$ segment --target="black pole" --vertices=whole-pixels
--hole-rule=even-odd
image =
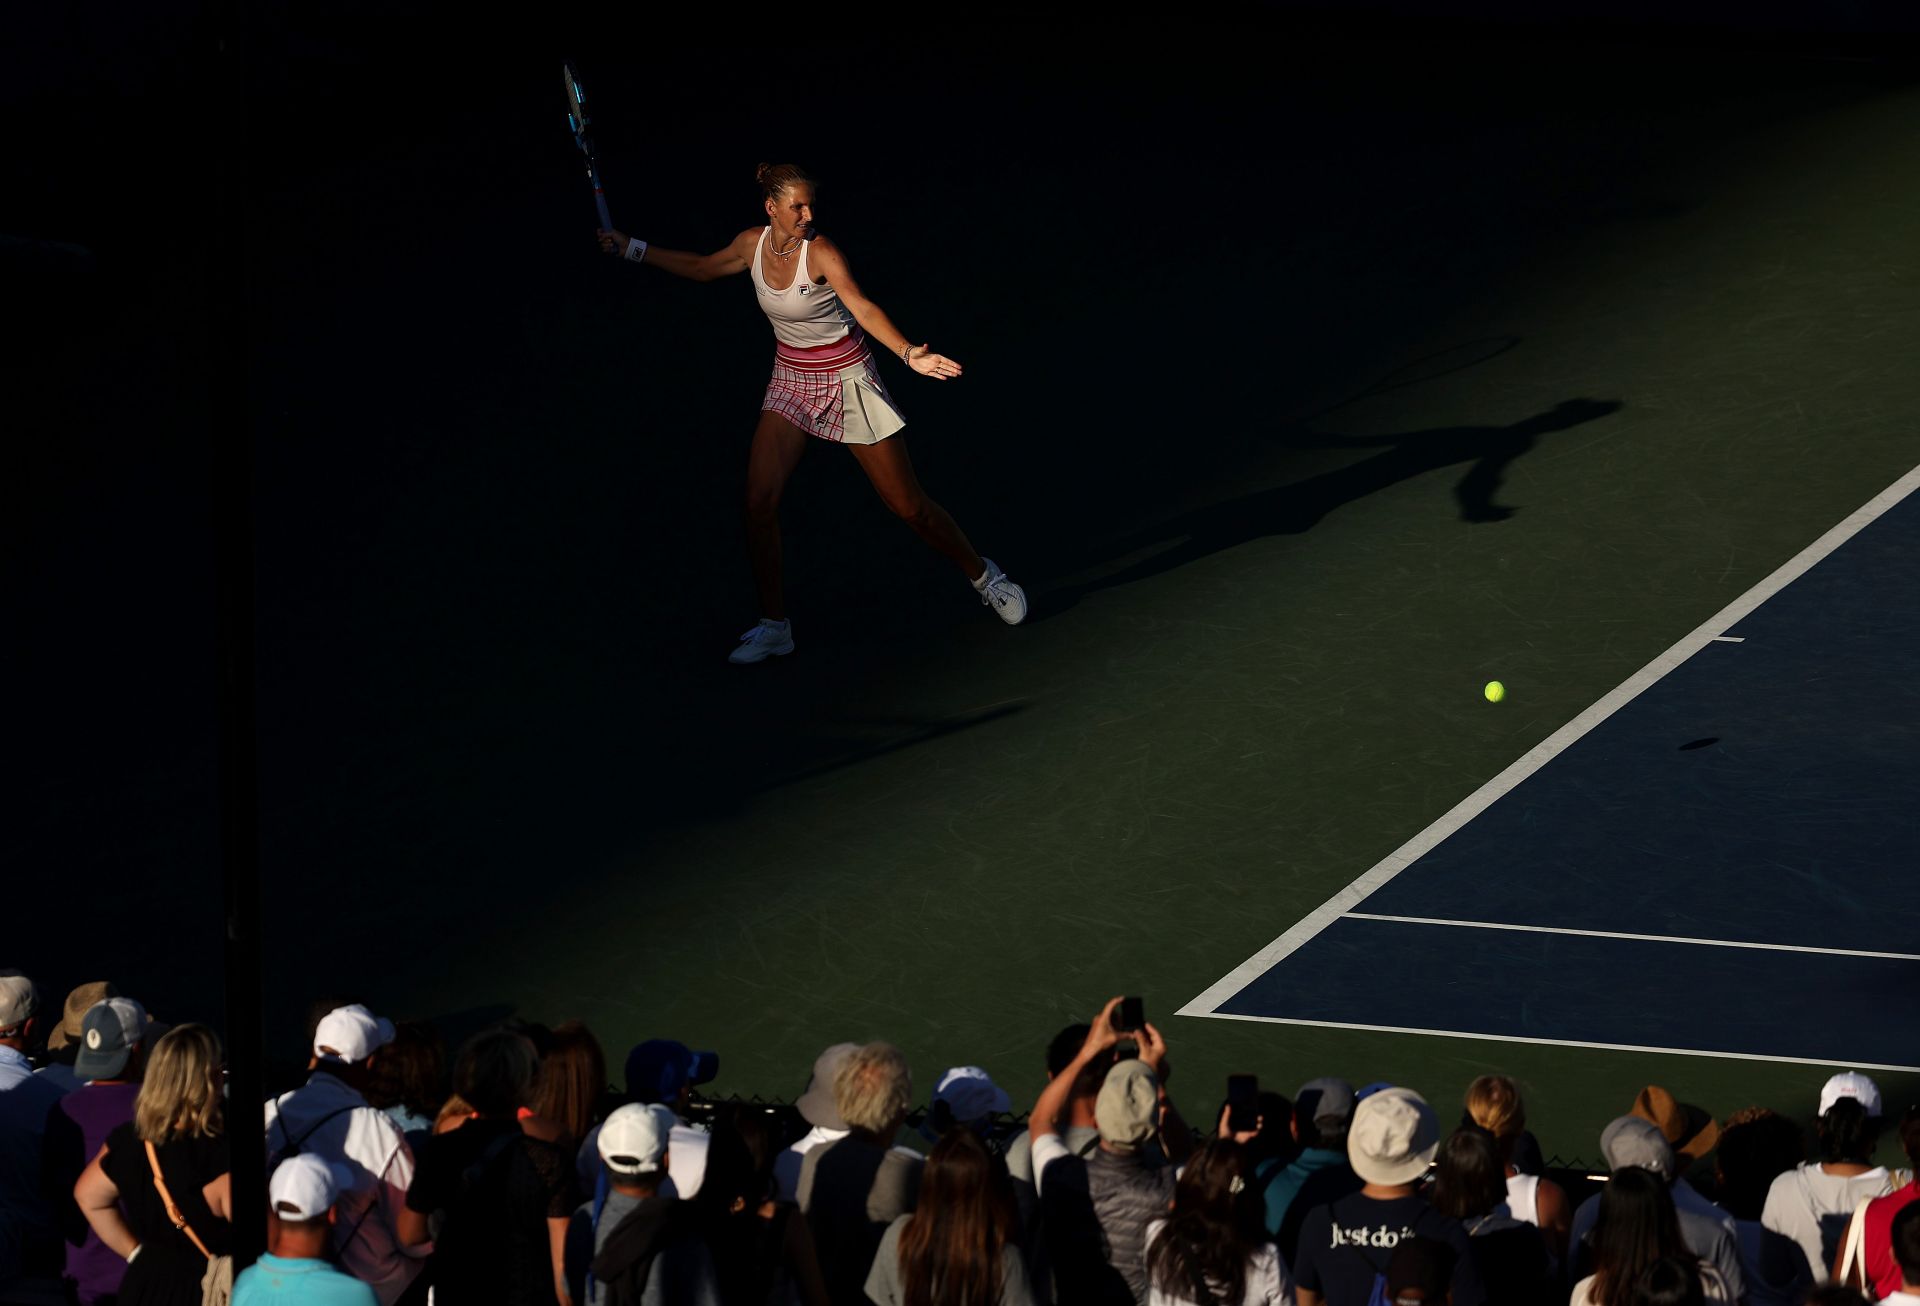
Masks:
[[[229,1071],[227,1112],[236,1270],[252,1263],[266,1246],[265,1142],[260,1105],[266,1100],[261,1005],[260,871],[255,690],[255,574],[251,454],[247,394],[244,267],[246,175],[249,153],[240,0],[207,0],[204,138],[211,142],[214,208],[209,245],[208,413],[212,450],[220,752],[221,839],[225,916],[225,1035]]]

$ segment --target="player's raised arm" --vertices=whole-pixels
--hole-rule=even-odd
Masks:
[[[640,262],[687,279],[705,282],[748,270],[759,229],[744,230],[726,247],[707,255],[652,246],[616,230],[600,229],[597,234],[603,251],[629,261]]]

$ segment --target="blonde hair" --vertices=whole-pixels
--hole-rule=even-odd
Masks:
[[[789,188],[795,185],[804,185],[816,189],[816,182],[797,164],[771,165],[763,162],[756,167],[756,181],[762,189],[763,200],[776,201]]]
[[[903,1054],[893,1044],[874,1042],[860,1047],[848,1056],[836,1072],[833,1087],[836,1108],[847,1126],[873,1133],[884,1133],[898,1126],[911,1106],[911,1074]]]
[[[134,1121],[137,1137],[162,1145],[176,1136],[209,1137],[222,1133],[224,1108],[221,1046],[213,1031],[201,1024],[188,1023],[174,1027],[157,1041],[149,1054],[135,1106]]]
[[[1501,1075],[1481,1075],[1469,1085],[1466,1096],[1466,1109],[1473,1122],[1505,1143],[1524,1129],[1526,1121],[1524,1104],[1517,1085],[1511,1078]]]

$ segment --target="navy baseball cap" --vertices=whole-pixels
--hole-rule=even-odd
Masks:
[[[652,1039],[635,1046],[628,1055],[625,1071],[628,1094],[634,1101],[642,1103],[665,1103],[674,1101],[684,1087],[710,1082],[719,1072],[718,1054],[710,1051],[695,1051],[675,1040]]]

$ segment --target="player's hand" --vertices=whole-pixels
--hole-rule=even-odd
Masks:
[[[919,374],[941,380],[958,378],[962,373],[962,368],[958,363],[942,355],[930,352],[925,344],[917,347],[921,352],[912,354],[907,360],[909,367]]]
[[[596,234],[603,252],[624,257],[631,241],[630,237],[616,230],[599,229]]]

